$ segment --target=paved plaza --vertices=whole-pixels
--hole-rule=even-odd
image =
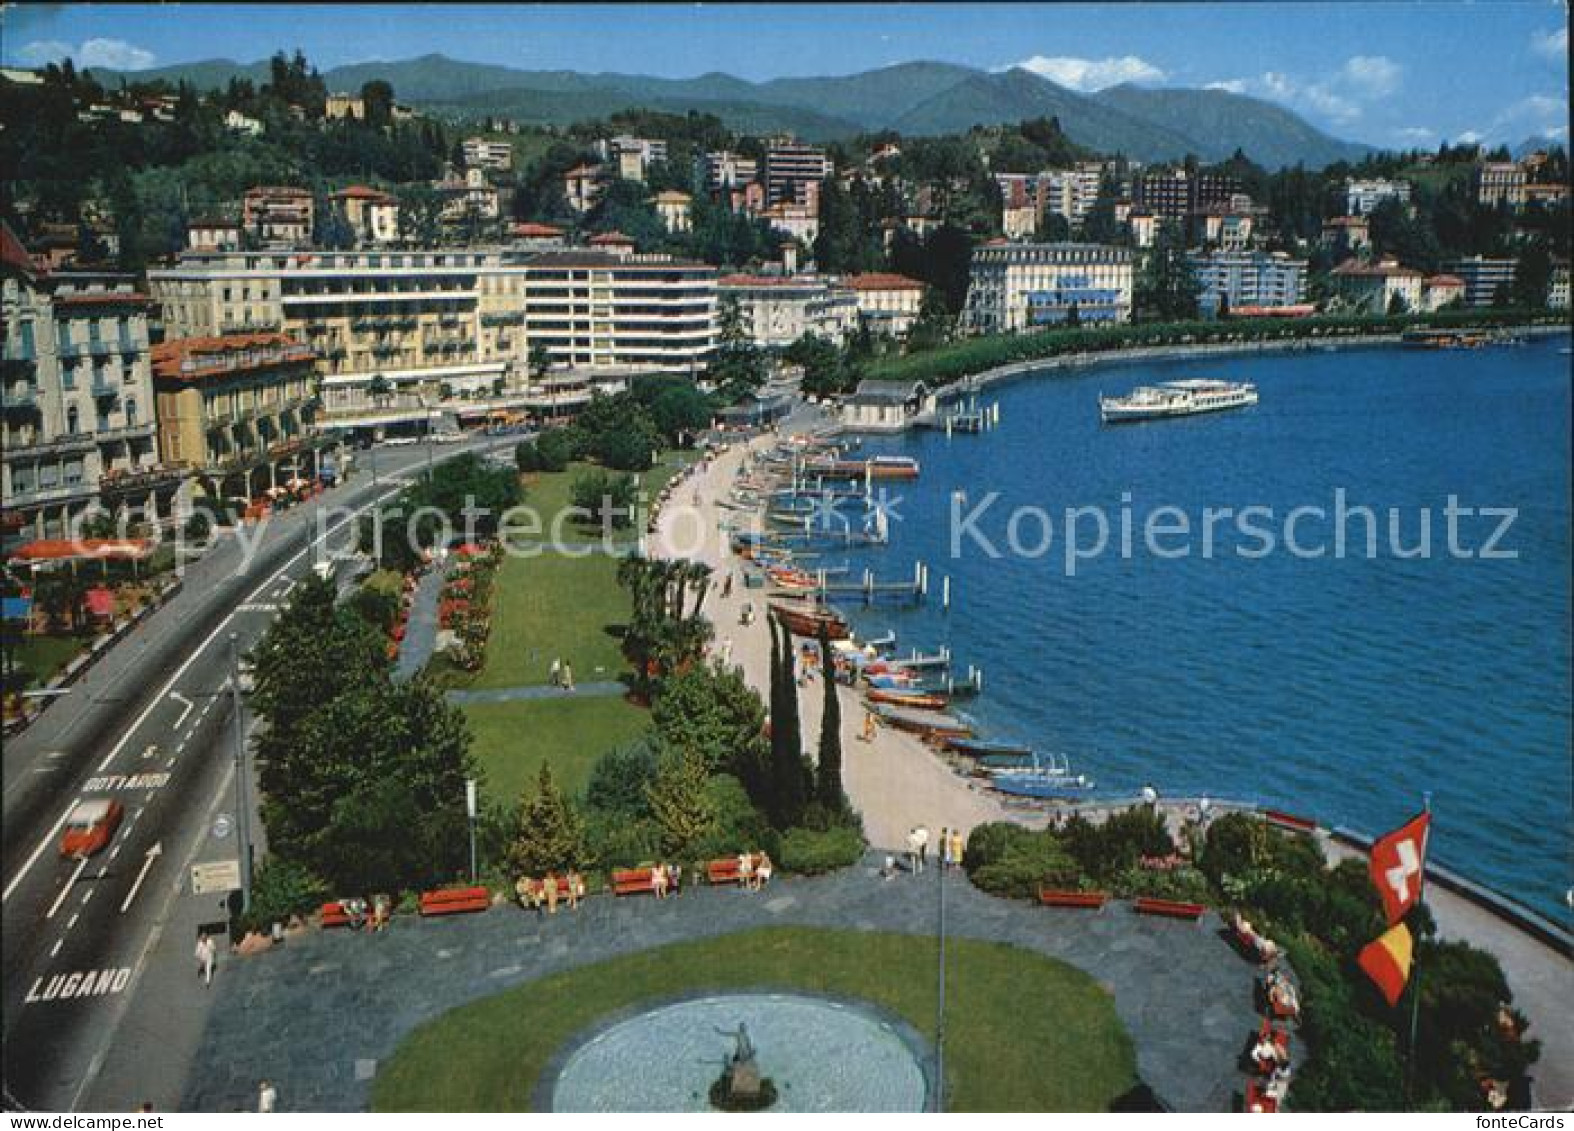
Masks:
[[[780,878],[757,895],[733,888],[695,889],[661,903],[645,896],[587,898],[579,910],[545,918],[508,905],[483,914],[434,920],[400,917],[381,935],[310,931],[269,954],[224,962],[214,988],[219,996],[181,1103],[183,1111],[253,1109],[259,1080],[270,1079],[278,1088],[280,1110],[366,1110],[376,1071],[415,1027],[459,1005],[549,974],[661,945],[775,925],[934,934],[939,896],[934,871],[883,881],[872,856],[858,867],[815,879]],[[1117,1013],[1133,1040],[1139,1074],[1169,1106],[1179,1110],[1229,1110],[1242,1080],[1235,1064],[1259,1017],[1253,1005],[1253,968],[1226,945],[1212,912],[1199,924],[1138,917],[1123,903],[1096,912],[1047,909],[981,894],[957,871],[944,881],[948,933],[1010,943],[1078,966],[1114,993]]]

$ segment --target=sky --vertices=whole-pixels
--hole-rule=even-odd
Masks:
[[[1125,80],[1149,86],[1217,87],[1279,102],[1335,136],[1385,147],[1434,146],[1441,140],[1515,143],[1536,135],[1568,140],[1568,16],[1565,4],[1551,0],[1501,0],[1347,3],[907,4],[789,5],[680,4],[642,5],[305,5],[137,4],[6,5],[0,16],[0,56],[8,66],[34,66],[69,55],[80,65],[136,69],[222,57],[248,62],[300,47],[318,67],[440,53],[454,58],[534,69],[625,72],[683,78],[717,70],[755,81],[787,75],[843,74],[929,58],[992,70],[1021,65],[1073,89],[1090,92]]]

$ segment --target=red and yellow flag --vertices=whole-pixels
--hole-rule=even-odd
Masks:
[[[1358,963],[1378,987],[1391,1007],[1396,1005],[1407,984],[1412,964],[1413,939],[1406,925],[1400,922],[1362,949],[1358,957]]]
[[[1425,856],[1430,822],[1430,812],[1422,812],[1402,827],[1374,841],[1369,858],[1369,872],[1381,898],[1388,923],[1392,925],[1399,922],[1421,898],[1424,875]]]

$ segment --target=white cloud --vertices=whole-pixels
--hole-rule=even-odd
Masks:
[[[152,52],[123,40],[106,38],[92,38],[75,47],[66,42],[55,40],[37,41],[26,44],[18,51],[18,57],[25,63],[36,66],[69,58],[80,68],[101,67],[119,70],[137,70],[149,68],[157,61]]]
[[[1205,85],[1205,89],[1222,91],[1235,94],[1242,94],[1246,92],[1247,86],[1245,80],[1237,79],[1214,81]]]
[[[1427,127],[1413,126],[1395,127],[1391,132],[1395,139],[1401,141],[1409,143],[1430,144],[1437,136],[1436,131]]]
[[[1312,84],[1302,90],[1300,96],[1303,102],[1314,110],[1339,124],[1347,124],[1361,118],[1362,108],[1353,101],[1335,92],[1322,84]]]
[[[1530,46],[1532,51],[1555,62],[1566,61],[1568,50],[1568,28],[1564,27],[1547,30],[1538,30],[1532,34]]]
[[[1347,60],[1339,72],[1340,84],[1365,97],[1377,98],[1393,93],[1400,85],[1401,67],[1386,56],[1354,56]]]
[[[1162,81],[1166,77],[1164,71],[1142,58],[1130,55],[1100,59],[1087,59],[1071,57],[1049,57],[1035,55],[1015,65],[1066,87],[1081,91],[1095,91],[1123,83],[1150,83]]]
[[[1564,117],[1566,108],[1562,100],[1547,95],[1532,95],[1509,106],[1498,116],[1498,122],[1507,124],[1518,121]]]
[[[1465,130],[1458,134],[1455,139],[1457,144],[1477,144],[1485,140],[1484,135],[1477,131],[1473,130]]]

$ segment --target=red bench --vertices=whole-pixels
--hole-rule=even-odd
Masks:
[[[706,866],[707,881],[713,885],[731,884],[740,882],[740,856],[731,856],[709,861]],[[757,869],[760,863],[760,855],[754,854],[749,856],[751,867]]]
[[[1109,893],[1101,891],[1072,891],[1040,888],[1038,892],[1038,901],[1043,906],[1101,909],[1110,899]]]
[[[1271,825],[1286,831],[1310,835],[1314,833],[1318,827],[1316,821],[1309,818],[1302,817],[1276,810],[1270,809],[1264,811],[1263,815],[1265,820]]]
[[[1243,1110],[1248,1113],[1278,1113],[1278,1102],[1263,1089],[1256,1079],[1247,1081]]]
[[[320,923],[321,927],[325,929],[351,926],[351,919],[340,901],[325,902],[319,909]]]
[[[1195,921],[1199,920],[1206,910],[1205,906],[1200,904],[1148,897],[1139,897],[1133,900],[1133,909],[1139,913]]]
[[[516,886],[516,894],[533,906],[542,906],[546,903],[545,877],[540,879],[522,878]],[[582,878],[576,882],[574,892],[570,892],[569,882],[567,876],[558,876],[554,874],[557,884],[557,895],[559,900],[569,903],[571,896],[576,900],[586,895],[586,886]]]
[[[423,893],[420,897],[419,911],[422,917],[485,911],[491,906],[490,890],[482,886],[471,887],[445,889]]]
[[[636,869],[616,869],[611,872],[612,889],[615,896],[648,892],[654,892],[653,873],[652,868],[638,868]]]

